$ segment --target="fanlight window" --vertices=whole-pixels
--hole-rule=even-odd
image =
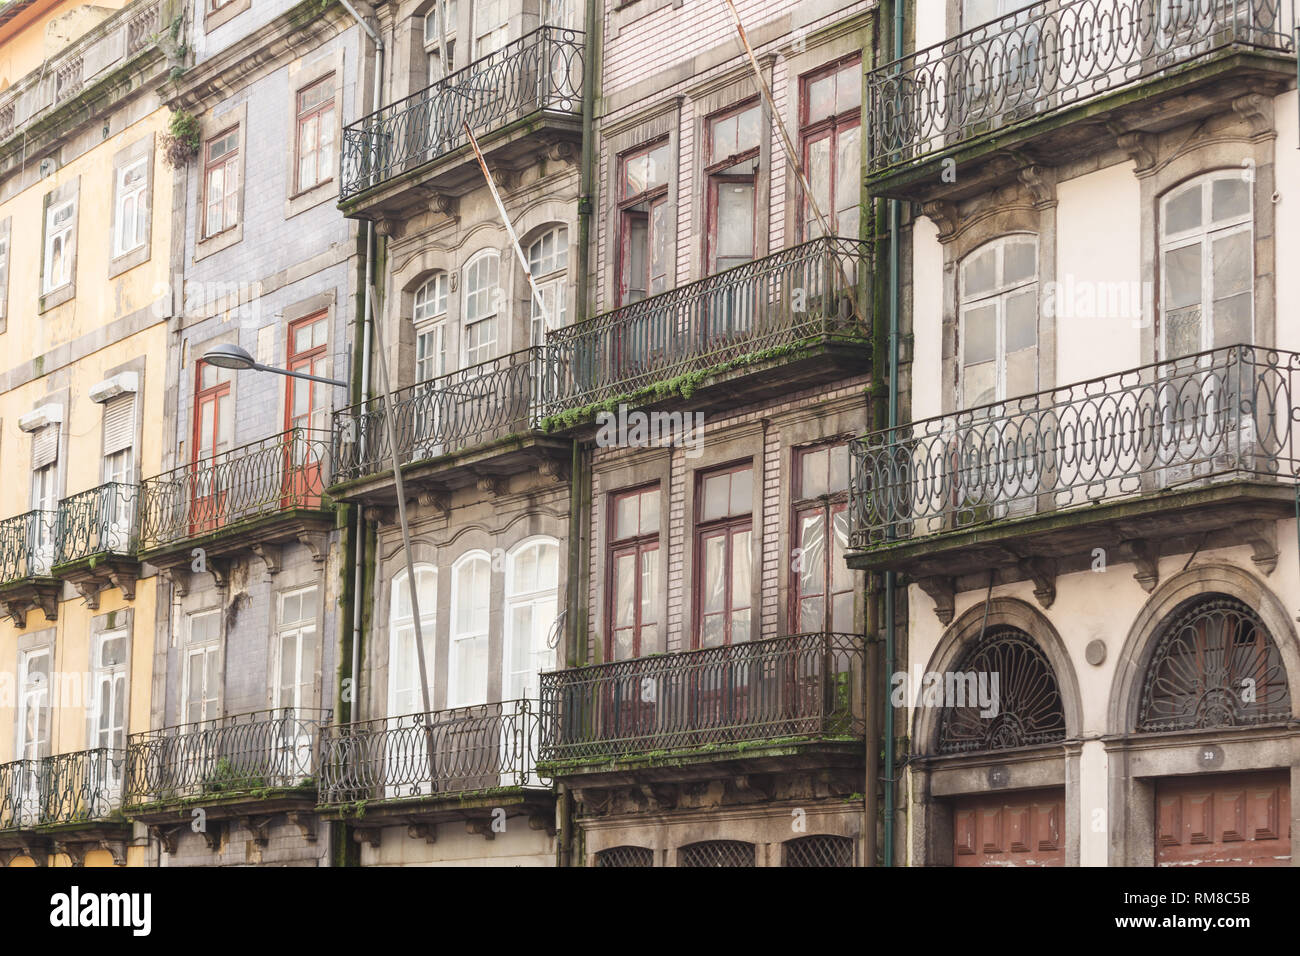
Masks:
[[[1062,700],[1055,672],[1040,648],[1028,635],[1012,627],[993,631],[969,647],[944,683],[938,742],[939,753],[960,753],[1003,750],[1064,740],[1066,729]]]
[[[751,843],[736,841],[706,841],[680,847],[678,866],[685,867],[755,867],[755,846]]]
[[[1290,718],[1292,711],[1285,669],[1276,644],[1256,612],[1239,601],[1220,595],[1199,602],[1175,616],[1160,634],[1145,675],[1137,723],[1138,731],[1159,731],[1240,726]]]
[[[851,867],[853,863],[853,840],[848,837],[829,835],[813,835],[789,840],[784,843],[784,867]]]
[[[614,867],[632,868],[637,867],[653,867],[653,851],[649,848],[633,846],[617,846],[596,853],[596,866],[605,868]]]

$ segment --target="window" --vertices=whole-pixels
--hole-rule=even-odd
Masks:
[[[555,667],[556,654],[549,642],[552,627],[558,615],[558,542],[550,538],[535,538],[515,546],[507,556],[506,575],[506,625],[504,681],[504,700],[536,699],[539,693],[539,674]]]
[[[195,461],[207,458],[229,449],[233,439],[233,413],[231,407],[231,374],[229,370],[200,361],[196,372],[195,431],[193,446],[193,457]]]
[[[1037,268],[1037,242],[1034,236],[1017,235],[989,242],[967,256],[961,264],[959,275],[959,310],[961,353],[959,406],[971,408],[1012,397],[1031,394],[1038,390],[1038,359],[1037,336],[1038,310]]]
[[[485,552],[472,552],[461,557],[452,568],[452,578],[450,653],[448,684],[448,706],[453,708],[485,703],[487,696],[489,613],[491,598],[491,563]]]
[[[136,403],[134,393],[126,393],[104,402],[102,416],[103,456],[102,479],[104,483],[117,483],[128,484],[132,482],[134,469],[133,450],[136,423],[135,418]]]
[[[748,641],[751,635],[753,470],[750,463],[698,476],[696,503],[696,647],[713,647]]]
[[[543,10],[542,21],[544,25],[558,27],[575,28],[579,22],[577,14],[576,0],[543,0],[542,6]]]
[[[415,637],[414,619],[407,573],[404,569],[393,578],[390,591],[389,708],[389,715],[396,716],[425,712],[425,707],[419,681],[419,667]],[[415,572],[429,696],[432,702],[434,666],[434,644],[437,602],[437,570],[430,565],[415,565]]]
[[[465,268],[464,330],[464,366],[476,365],[494,357],[497,341],[497,314],[499,306],[499,254],[494,250],[485,250],[472,258]]]
[[[187,724],[199,723],[215,719],[218,715],[219,689],[219,678],[218,674],[221,632],[221,609],[213,609],[189,614],[188,638],[185,649],[184,706],[183,722]]]
[[[784,841],[784,867],[849,867],[853,865],[854,846],[851,838],[832,835],[813,835]]]
[[[69,284],[72,278],[72,265],[76,218],[76,203],[72,200],[49,204],[46,213],[44,258],[42,292],[47,294]]]
[[[445,41],[447,62],[445,70],[442,61],[442,53],[439,41],[439,34],[443,27],[443,4],[437,4],[425,14],[423,29],[423,45],[426,57],[427,79],[428,84],[432,85],[456,69],[455,62],[455,38],[457,26],[457,0],[446,0],[445,7],[446,29]]]
[[[509,12],[509,0],[477,0],[474,7],[474,55],[477,60],[486,57],[507,45],[509,30],[508,22]]]
[[[274,705],[278,708],[291,708],[297,711],[313,706],[318,639],[315,612],[318,592],[314,586],[281,594],[277,611],[275,655],[277,663]]]
[[[802,150],[806,176],[814,199],[834,235],[852,238],[859,237],[861,161],[861,95],[863,79],[859,57],[803,79],[800,104]],[[821,236],[821,227],[805,196],[801,204],[803,239],[808,240]]]
[[[755,845],[747,842],[718,840],[695,843],[681,847],[678,852],[678,867],[756,867]]]
[[[448,275],[444,272],[437,272],[417,289],[414,300],[413,319],[416,338],[416,382],[428,382],[447,373],[446,352],[446,318],[448,302]]]
[[[239,128],[232,128],[208,141],[205,151],[204,196],[204,216],[203,237],[209,238],[237,225],[239,212]]]
[[[32,549],[28,552],[28,574],[47,574],[53,563],[57,534],[58,484],[60,428],[59,424],[48,424],[34,433],[30,500],[31,510],[37,512],[28,531],[31,539],[25,544]]]
[[[1159,336],[1161,358],[1169,359],[1227,345],[1253,343],[1253,234],[1251,185],[1238,170],[1210,174],[1175,190],[1162,200],[1160,210],[1160,248],[1162,284]]]
[[[300,91],[297,95],[297,192],[301,192],[326,182],[332,178],[335,117],[335,81],[332,75]]]
[[[5,322],[7,318],[8,281],[10,261],[10,220],[6,219],[0,223],[0,333],[5,332]]]
[[[94,643],[92,720],[90,746],[119,751],[125,749],[125,713],[127,697],[127,655],[129,636],[126,630],[114,630],[97,636]]]
[[[327,339],[328,335],[328,317],[326,313],[319,313],[290,324],[287,363],[288,370],[327,377],[328,367]],[[318,382],[286,377],[286,428],[327,429],[331,400],[328,386]]]
[[[659,542],[660,522],[660,492],[658,486],[616,494],[611,501],[610,528],[609,636],[606,657],[610,660],[624,660],[664,652],[664,636],[658,624],[656,610],[661,580]]]
[[[51,647],[41,647],[20,653],[19,668],[19,684],[20,690],[17,753],[19,759],[30,760],[41,759],[50,755],[51,665]]]
[[[751,261],[755,255],[756,184],[759,162],[759,148],[762,110],[755,102],[729,111],[708,120],[706,142],[707,212],[706,250],[709,273],[715,272]]]
[[[849,527],[848,503],[849,459],[847,443],[797,450],[794,455],[794,535],[797,560],[792,562],[792,598],[791,619],[797,632],[854,632],[854,575],[845,562]]]
[[[568,234],[567,227],[561,226],[548,230],[528,247],[529,268],[546,313],[539,309],[536,297],[530,294],[530,344],[536,346],[544,344],[546,332],[567,325],[567,300]]]
[[[141,158],[119,169],[116,176],[115,225],[113,248],[113,257],[119,257],[140,247],[145,243],[149,210],[146,204],[146,191],[148,176],[148,158]]]
[[[618,192],[620,211],[618,305],[628,304],[665,291],[667,287],[668,265],[667,257],[669,143],[665,141],[627,154],[620,158]]]

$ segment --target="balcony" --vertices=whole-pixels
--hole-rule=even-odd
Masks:
[[[834,369],[865,372],[865,350],[870,337],[867,257],[871,247],[863,241],[831,237],[810,241],[547,334],[551,365],[544,430],[558,431],[589,420],[598,403],[623,401],[640,404],[691,397],[694,408],[722,407],[771,393],[778,383],[782,390],[825,380]],[[781,369],[779,384],[771,374],[755,375],[778,365]]]
[[[296,427],[266,439],[240,446],[148,478],[141,484],[139,529],[141,558],[177,574],[190,566],[192,548],[203,547],[209,572],[222,575],[221,557],[240,550],[254,550],[272,570],[279,570],[278,546],[295,540],[310,547],[317,560],[325,557],[326,537],[333,524],[329,503],[322,492],[329,479],[330,432]]]
[[[581,32],[545,26],[435,83],[346,127],[342,146],[340,204],[346,215],[373,219],[388,210],[427,203],[427,189],[452,196],[462,195],[483,182],[464,128],[469,123],[493,169],[507,170],[532,161],[539,148],[580,143],[585,35]]]
[[[1092,567],[1098,549],[1112,561],[1134,562],[1138,581],[1148,592],[1156,586],[1158,556],[1233,543],[1250,543],[1256,565],[1268,574],[1278,560],[1273,520],[1294,514],[1297,459],[1294,396],[1300,384],[1300,354],[1233,345],[877,432],[852,445],[850,566],[858,569],[905,571],[935,598],[941,618],[950,614],[953,591],[988,587],[991,571],[999,583],[1032,579],[1040,602],[1051,605],[1056,573]]]
[[[42,608],[47,621],[56,621],[62,584],[52,573],[58,537],[59,517],[58,511],[34,510],[0,522],[0,603],[17,627],[26,627],[26,613],[33,608]]]
[[[540,463],[569,459],[567,444],[537,435],[543,395],[556,375],[544,349],[535,346],[396,391],[393,395],[393,425],[398,457],[408,481],[432,481],[442,490],[472,484],[485,475],[500,476],[536,470]],[[374,498],[396,501],[391,482],[392,452],[384,416],[387,402],[382,396],[334,413],[334,482],[331,492],[338,499]]]
[[[706,766],[726,762],[733,773],[749,773],[829,761],[837,765],[861,764],[865,708],[864,646],[860,635],[834,633],[804,633],[765,640],[570,669],[542,675],[542,706],[546,719],[540,770],[557,777],[598,779],[609,783],[634,772],[639,779],[707,773]]]
[[[1009,149],[1057,165],[1109,149],[1123,133],[1160,131],[1230,109],[1232,100],[1251,94],[1273,95],[1295,80],[1294,0],[1043,0],[880,67],[869,74],[869,139],[868,184],[873,194],[913,200],[961,199],[987,192],[991,184],[1015,171]],[[956,162],[955,175],[938,175],[946,160]],[[1105,125],[1114,135],[1098,134]]]
[[[424,823],[463,818],[489,827],[492,808],[511,807],[514,812],[538,811],[547,827],[552,827],[553,803],[549,783],[536,775],[535,764],[541,725],[538,704],[529,700],[514,700],[326,727],[322,735],[320,808],[339,818],[355,818],[358,825],[395,825],[394,816],[409,819],[416,813]]]
[[[55,755],[37,760],[22,760],[0,765],[0,847],[31,852],[49,851],[48,840],[55,840],[57,849],[74,857],[106,841],[113,841],[116,857],[124,853],[121,843],[129,827],[120,811],[126,752],[107,748],[94,749]]]
[[[242,806],[255,801],[259,816],[279,811],[308,809],[316,804],[318,756],[321,731],[330,722],[330,710],[282,708],[245,713],[133,734],[128,738],[125,804],[131,818],[152,822],[175,819],[177,807],[200,802],[211,816],[231,816]]]
[[[137,557],[139,485],[111,482],[62,500],[59,508],[57,541],[52,575],[74,583],[91,608],[98,608],[98,591],[108,587],[119,587],[128,600],[132,599],[140,565]]]

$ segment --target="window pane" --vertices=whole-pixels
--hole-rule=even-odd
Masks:
[[[1165,205],[1165,233],[1176,233],[1199,226],[1202,218],[1202,188],[1199,183],[1172,197]]]
[[[964,407],[970,408],[989,403],[995,400],[995,378],[996,370],[993,361],[980,364],[966,366],[964,370],[964,386],[963,391]]]
[[[824,590],[825,572],[824,515],[819,511],[805,514],[800,518],[800,561],[799,590],[801,596],[821,594]]]
[[[1243,231],[1214,240],[1211,248],[1213,292],[1215,299],[1221,298],[1248,291],[1251,285],[1251,233]]]
[[[1036,243],[1029,241],[1023,241],[1006,244],[1004,251],[1004,271],[1003,282],[1008,285],[1026,279],[1032,278],[1036,272]]]
[[[830,463],[829,491],[832,493],[847,490],[849,486],[849,449],[847,444],[841,444],[831,448],[829,453]]]
[[[1180,309],[1200,303],[1202,285],[1201,278],[1202,248],[1199,242],[1191,245],[1168,251],[1165,257],[1166,295],[1166,310]]]
[[[1235,177],[1215,180],[1212,185],[1212,218],[1217,221],[1249,214],[1251,209],[1250,186],[1244,179]]]
[[[968,297],[992,291],[996,282],[996,248],[987,248],[967,259],[962,268],[963,282],[964,280],[963,294]]]
[[[659,494],[657,489],[640,493],[640,523],[639,530],[640,534],[650,534],[657,533],[659,529]]]
[[[722,533],[704,539],[704,554],[702,606],[706,613],[724,610],[726,606],[725,573],[725,557],[726,537]]]
[[[707,477],[704,482],[704,504],[702,514],[705,521],[725,516],[728,508],[730,475],[722,474]]]
[[[968,310],[964,316],[963,364],[968,366],[984,362],[990,362],[996,357],[996,307],[991,304]]]
[[[637,495],[629,495],[616,499],[615,510],[615,537],[620,539],[635,536],[638,532],[638,503],[641,497]]]
[[[800,472],[800,497],[805,498],[818,497],[828,493],[827,480],[829,452],[826,448],[802,453],[799,457],[801,467]]]
[[[814,121],[832,115],[835,107],[835,78],[833,74],[812,80],[808,85],[808,121]]]
[[[736,608],[749,606],[752,580],[751,574],[752,570],[751,532],[747,530],[731,535],[731,607]]]
[[[1037,349],[1031,347],[1008,354],[1006,362],[1006,396],[1026,395],[1037,391]]]
[[[614,616],[616,627],[630,627],[635,623],[636,603],[636,556],[632,554],[623,554],[616,557]]]
[[[753,473],[751,468],[746,468],[731,474],[730,499],[730,514],[737,515],[752,513],[752,483]]]
[[[1037,294],[1036,287],[1031,287],[1025,291],[1016,293],[1006,297],[1006,308],[1005,350],[1009,353],[1036,346]]]

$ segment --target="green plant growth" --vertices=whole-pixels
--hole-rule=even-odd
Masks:
[[[172,113],[168,126],[168,131],[162,136],[162,143],[165,160],[172,169],[179,169],[188,164],[189,160],[198,154],[201,144],[201,130],[197,119],[185,110],[177,110]]]
[[[236,768],[229,759],[222,757],[213,770],[203,781],[203,790],[207,793],[230,792],[263,789],[267,786],[265,778]]]

